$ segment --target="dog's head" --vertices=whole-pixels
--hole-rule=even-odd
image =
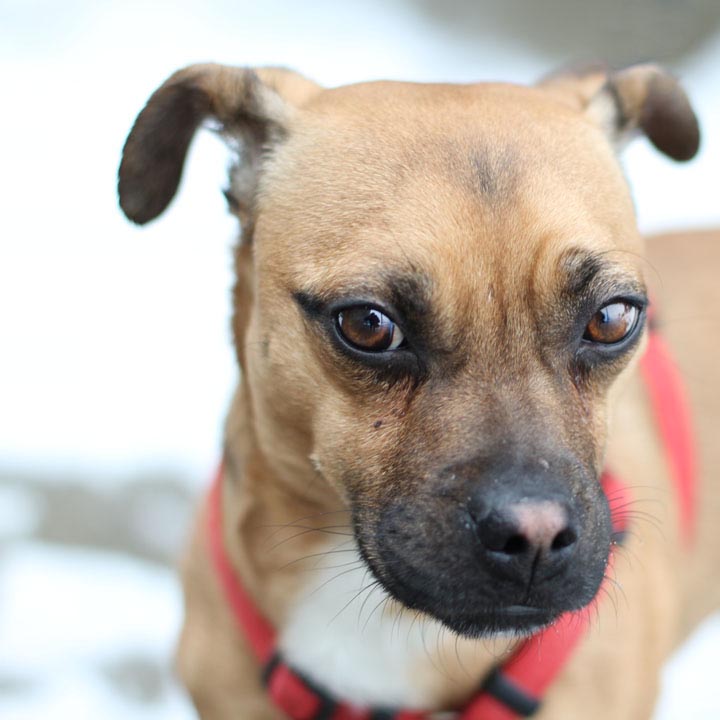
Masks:
[[[325,90],[286,69],[247,70],[208,65],[181,70],[158,89],[138,118],[125,147],[119,182],[121,205],[130,218],[142,224],[161,214],[176,192],[188,144],[201,121],[212,119],[237,146],[239,158],[231,173],[230,206],[243,222],[245,236],[237,251],[238,280],[234,326],[256,441],[278,479],[304,483],[317,478],[348,501],[359,547],[374,574],[394,597],[466,634],[531,629],[592,601],[604,576],[612,535],[609,507],[599,483],[613,387],[640,354],[647,303],[640,242],[630,195],[615,155],[616,147],[636,131],[644,132],[660,151],[678,160],[690,159],[698,148],[698,126],[687,99],[673,78],[654,66],[638,66],[613,74],[596,71],[551,77],[533,89],[497,84],[463,86],[374,83]]]

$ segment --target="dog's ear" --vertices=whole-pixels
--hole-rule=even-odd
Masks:
[[[581,71],[560,73],[545,78],[539,85],[581,109],[587,116],[602,127],[614,145],[620,149],[636,132],[643,132],[658,150],[675,160],[684,161],[691,159],[698,151],[700,140],[698,121],[687,97],[676,78],[661,68],[651,64],[641,64],[610,73],[600,67],[591,67]]]
[[[237,165],[233,170],[233,192],[229,199],[236,213],[243,217],[254,193],[256,177],[264,148],[282,139],[294,110],[319,91],[319,86],[295,72],[279,68],[246,69],[212,64],[190,66],[175,73],[155,91],[137,118],[125,144],[118,176],[118,190],[121,208],[130,220],[143,225],[163,212],[177,191],[188,147],[197,128],[205,121],[211,121],[219,131],[236,145],[240,154]]]

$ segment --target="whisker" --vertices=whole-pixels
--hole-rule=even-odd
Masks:
[[[313,565],[312,567],[304,568],[300,568],[297,572],[308,573],[335,569],[346,568],[350,566],[355,566],[358,570],[362,568],[363,564],[362,559],[357,559],[355,560],[334,565]]]
[[[618,610],[617,599],[609,590],[607,586],[601,586],[597,594],[605,598],[612,604],[614,613],[616,618],[618,617]],[[600,611],[600,603],[596,601],[595,606],[596,621],[599,621]],[[605,579],[608,580],[607,576]]]
[[[333,546],[330,550],[326,551],[327,554],[331,554],[343,552],[356,552],[357,550],[354,537],[347,540],[345,540]],[[322,560],[322,557],[319,557],[314,561],[313,566],[317,568]],[[351,547],[344,547],[351,544]]]
[[[617,497],[625,494],[625,490],[633,491],[636,490],[645,490],[667,495],[673,492],[672,488],[653,485],[646,485],[634,484],[632,485],[625,485],[623,490],[619,490],[612,494],[611,496]]]
[[[623,510],[610,512],[613,519],[618,518],[624,518],[641,519],[661,523],[660,519],[653,514],[642,510],[630,509]]]
[[[355,546],[350,548],[341,549],[337,548],[328,550],[321,552],[313,553],[296,558],[286,563],[279,568],[280,571],[293,565],[303,561],[315,558],[323,558],[329,555],[341,553],[356,552]],[[341,544],[347,544],[351,541],[347,541]]]
[[[328,627],[364,592],[373,587],[379,584],[379,580],[373,580],[373,581],[359,590],[333,617],[328,623]]]
[[[361,631],[364,635],[364,633],[376,611],[381,607],[379,606],[386,604],[390,598],[386,593],[377,604],[376,604],[366,620]],[[381,612],[380,620],[382,624],[383,614]]]
[[[625,254],[633,257],[646,264],[653,272],[657,278],[661,289],[664,288],[664,281],[662,276],[657,267],[646,256],[641,253],[619,248],[615,248],[597,253],[598,257],[612,253]]]
[[[335,580],[343,576],[353,572],[357,572],[361,568],[357,567],[352,567],[348,569],[334,575],[330,578],[326,580],[308,594],[307,597],[310,598],[322,589]]]
[[[403,608],[399,608],[395,615],[391,628],[390,635],[392,641],[397,628],[397,636],[399,641],[400,633],[400,620],[404,612]]]
[[[637,552],[636,552],[626,544],[616,544],[613,551],[625,557],[631,570],[634,570],[633,561],[636,561],[643,570],[645,566]],[[638,534],[630,532],[636,538]]]
[[[416,610],[408,628],[406,639],[406,648],[409,648],[410,641],[410,637],[412,630],[418,619],[421,615],[421,610]]]
[[[432,666],[437,672],[442,674],[442,671],[429,651],[427,645],[426,638],[426,634],[428,618],[425,614],[422,617],[420,628],[421,628],[421,639],[423,650],[425,654]]]
[[[323,527],[319,528],[308,528],[280,541],[268,549],[268,553],[273,551],[285,543],[310,533],[317,532],[329,535],[333,535],[345,537],[354,537],[353,533],[346,533],[328,528],[344,527],[342,526],[328,526],[327,528]]]
[[[321,511],[316,513],[312,513],[298,517],[288,523],[272,524],[260,524],[255,527],[282,527],[286,525],[319,517],[324,517],[330,515],[350,513],[352,511],[348,508],[345,507],[333,510]]]
[[[361,605],[358,614],[358,628],[360,627],[361,617],[362,619],[362,614],[367,603],[369,599],[376,590],[381,587],[379,581],[370,591],[366,596]],[[363,626],[366,627],[367,623]]]
[[[455,634],[454,645],[455,658],[461,671],[466,677],[470,678],[471,676],[462,659],[460,655],[458,646],[460,638],[459,635]]]
[[[653,515],[636,511],[624,511],[620,513],[614,513],[611,519],[616,520],[620,519],[625,520],[637,520],[645,522],[659,528],[662,524],[660,520]]]
[[[665,527],[657,518],[628,515],[626,519],[636,523],[643,523],[654,530],[663,541],[667,542],[667,538],[665,534]],[[635,534],[638,539],[642,541],[643,538],[639,535]]]
[[[296,524],[298,523],[330,515],[351,513],[349,509],[345,508],[344,509],[331,511],[325,511],[299,517],[287,523],[275,524],[259,524],[255,526],[258,529],[274,529],[274,532],[269,535],[267,539],[269,540],[280,532],[282,529],[290,527],[303,527]]]
[[[604,580],[611,583],[616,592],[622,595],[624,602],[625,600],[626,607],[630,607],[629,601],[622,585],[617,579],[606,574],[604,576]],[[617,606],[616,611],[617,613]]]
[[[611,511],[620,510],[636,506],[641,503],[651,503],[663,507],[667,507],[667,500],[658,498],[636,498],[621,504],[615,504],[609,499],[609,504]]]
[[[436,632],[435,645],[436,654],[439,662],[442,667],[441,673],[446,677],[449,677],[446,661],[442,649],[441,640],[446,630],[445,626],[441,626],[440,630]]]

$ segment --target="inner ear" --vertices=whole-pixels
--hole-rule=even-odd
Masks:
[[[121,207],[129,219],[140,224],[148,222],[162,213],[175,195],[180,181],[189,145],[198,127],[206,120],[213,121],[218,131],[238,146],[239,156],[237,167],[233,172],[233,200],[236,214],[243,215],[242,204],[251,202],[244,193],[253,194],[263,146],[281,138],[295,109],[320,89],[316,84],[289,70],[274,68],[249,69],[208,64],[191,66],[177,72],[155,91],[137,118],[125,144],[118,177],[118,190]]]

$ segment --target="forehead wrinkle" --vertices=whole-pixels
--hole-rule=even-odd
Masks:
[[[507,200],[513,193],[518,180],[519,169],[517,155],[508,147],[491,147],[485,143],[481,143],[469,153],[471,188],[486,199],[494,202]]]

